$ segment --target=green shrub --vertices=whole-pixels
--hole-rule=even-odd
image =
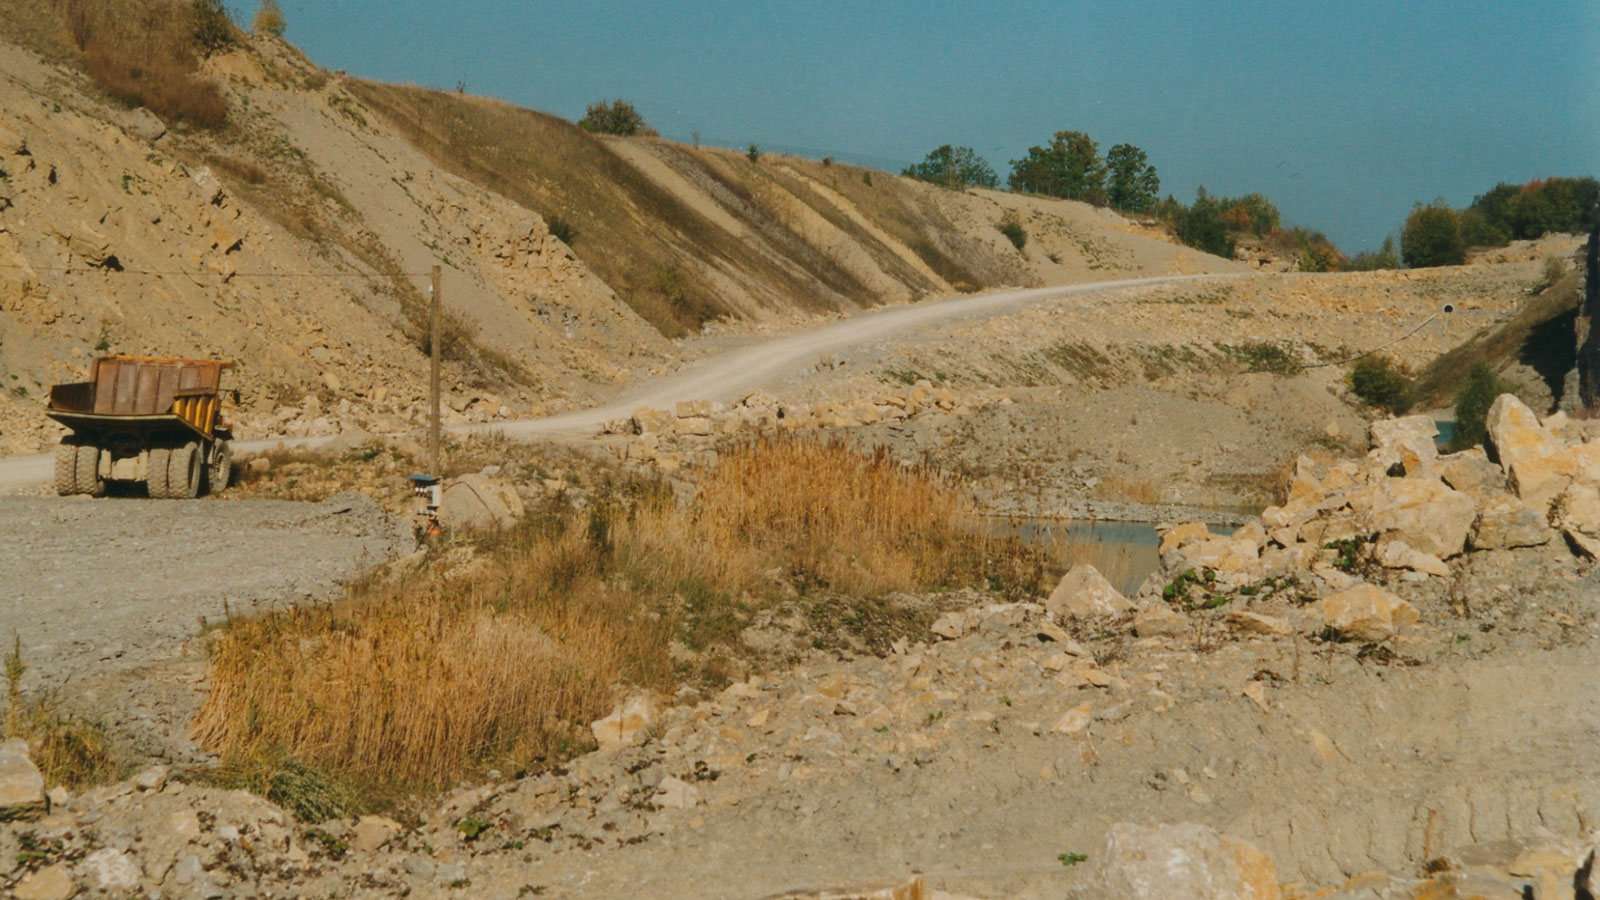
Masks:
[[[1426,206],[1418,204],[1407,218],[1401,237],[1401,256],[1407,266],[1412,268],[1459,265],[1465,261],[1466,245],[1461,232],[1459,217],[1441,198]]]
[[[1362,358],[1355,363],[1347,377],[1347,381],[1353,393],[1367,404],[1393,414],[1402,414],[1410,410],[1414,402],[1410,379],[1385,356],[1374,354]]]
[[[609,102],[601,101],[588,105],[584,116],[576,123],[582,128],[592,133],[626,136],[632,136],[642,134],[651,135],[655,134],[646,124],[642,116],[632,104],[619,98]]]
[[[746,153],[747,158],[752,162],[758,162],[761,155],[761,151],[759,147],[755,142],[751,142],[748,146]]]
[[[998,230],[1020,251],[1025,246],[1028,237],[1027,232],[1014,213],[1009,213],[997,226]]]
[[[191,33],[196,46],[206,58],[233,45],[235,41],[234,25],[222,0],[193,0],[189,8]]]
[[[1512,385],[1497,376],[1487,362],[1481,360],[1473,364],[1466,381],[1456,395],[1454,432],[1447,448],[1453,452],[1467,449],[1485,443],[1487,413],[1498,396],[1511,391]]]
[[[570,247],[574,243],[579,232],[573,224],[561,216],[552,216],[547,219],[547,226],[549,233]]]

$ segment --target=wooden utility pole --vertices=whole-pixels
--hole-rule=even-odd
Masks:
[[[431,411],[429,445],[431,476],[440,477],[442,472],[440,454],[441,408],[440,366],[441,362],[441,268],[437,264],[432,267],[430,291],[431,311],[430,342],[431,365],[430,376],[430,393]]]

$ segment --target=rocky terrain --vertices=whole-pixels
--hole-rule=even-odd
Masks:
[[[1479,451],[1439,456],[1427,417],[1377,422],[1366,456],[1299,460],[1282,503],[1226,536],[1189,523],[1164,529],[1161,571],[1130,599],[1083,566],[1035,602],[1003,603],[975,594],[952,597],[924,640],[898,642],[886,657],[814,651],[795,669],[750,676],[711,696],[629,697],[592,729],[601,749],[558,769],[466,787],[399,817],[320,821],[309,801],[285,793],[290,808],[175,777],[167,767],[151,764],[125,783],[49,798],[15,744],[4,755],[9,882],[16,897],[146,894],[152,896],[613,896],[645,886],[660,897],[1378,897],[1589,897],[1599,799],[1594,756],[1595,539],[1600,537],[1600,437],[1588,423],[1538,417],[1508,394],[1489,416],[1495,463]]]

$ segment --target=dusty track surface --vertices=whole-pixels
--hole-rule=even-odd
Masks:
[[[904,337],[918,330],[944,324],[1013,313],[1032,304],[1074,296],[1103,293],[1133,287],[1208,279],[1250,277],[1227,275],[1188,275],[1100,282],[1061,287],[1000,291],[876,310],[827,325],[769,339],[704,358],[674,373],[648,382],[624,394],[621,399],[589,409],[547,417],[451,429],[459,433],[498,432],[517,438],[591,434],[604,422],[629,415],[640,406],[670,407],[679,400],[730,400],[746,390],[772,387],[810,371],[820,358],[846,350]],[[38,488],[49,480],[51,460],[47,454],[0,459],[0,495]],[[331,437],[237,442],[237,453],[257,452],[279,443],[313,448]]]
[[[64,688],[112,727],[162,755],[174,748],[160,744],[170,736],[182,750],[181,735],[193,701],[170,694],[178,684],[195,691],[201,669],[191,641],[206,624],[337,593],[340,584],[415,546],[410,530],[362,494],[344,493],[318,504],[271,501],[170,502],[125,498],[106,499],[10,498],[0,500],[0,541],[7,549],[0,586],[0,634],[18,637],[29,670],[23,684],[27,690]]]

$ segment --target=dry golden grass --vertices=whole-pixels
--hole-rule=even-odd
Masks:
[[[1147,479],[1113,473],[1103,477],[1095,488],[1095,495],[1103,499],[1116,500],[1147,504],[1156,504],[1161,502],[1161,492],[1159,487]]]
[[[803,588],[865,595],[959,584],[1038,587],[1043,558],[1014,541],[986,538],[969,527],[967,507],[947,481],[931,471],[902,467],[882,455],[863,457],[840,445],[767,438],[728,453],[688,507],[679,506],[659,483],[625,481],[595,492],[583,512],[554,501],[512,532],[479,546],[479,561],[464,564],[449,553],[404,582],[376,582],[353,590],[341,602],[228,623],[214,646],[210,696],[195,725],[196,740],[232,761],[292,759],[367,786],[439,787],[489,765],[511,770],[558,760],[590,745],[586,724],[605,714],[622,683],[667,690],[679,682],[724,680],[740,656],[739,634],[774,591],[769,573],[776,567]],[[699,663],[674,663],[668,648],[676,641],[699,653]]]
[[[5,659],[4,674],[7,684],[7,705],[3,734],[4,738],[21,738],[27,741],[31,756],[49,786],[64,785],[74,790],[114,780],[123,770],[104,731],[98,724],[67,713],[55,697],[24,698],[20,688],[21,679],[27,667],[21,652],[20,639],[14,636],[12,648]]]

